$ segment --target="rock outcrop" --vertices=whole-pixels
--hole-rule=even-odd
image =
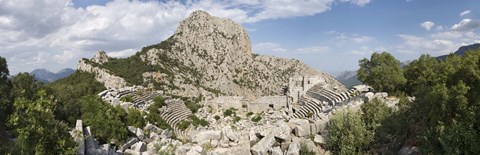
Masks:
[[[108,70],[95,66],[90,63],[87,62],[90,60],[85,59],[81,59],[77,65],[77,70],[92,73],[95,75],[95,79],[100,82],[104,84],[104,85],[107,89],[114,88],[116,89],[125,87],[127,84],[123,78],[110,74]]]
[[[189,17],[182,21],[173,35],[166,40],[158,44],[145,47],[138,53],[126,59],[138,61],[145,68],[132,68],[139,74],[134,77],[122,77],[135,79],[130,81],[126,79],[130,84],[141,84],[164,90],[166,94],[170,94],[188,97],[226,95],[244,96],[246,98],[251,99],[261,96],[280,94],[282,86],[288,83],[290,77],[299,76],[310,76],[317,75],[324,79],[328,85],[341,89],[345,87],[329,75],[312,68],[298,60],[253,54],[248,32],[240,25],[229,19],[214,17],[203,11],[194,11]],[[89,62],[100,68],[90,67],[84,67],[86,64],[79,64],[79,69],[104,75],[96,79],[106,83],[106,79],[118,74],[113,70],[111,76],[106,76],[107,71],[102,69],[104,65],[119,59],[109,59],[106,55],[99,53]]]

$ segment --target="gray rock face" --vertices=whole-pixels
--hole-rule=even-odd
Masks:
[[[311,130],[310,127],[311,127],[308,121],[303,119],[293,119],[289,121],[290,126],[293,127],[294,131],[294,134],[299,137],[303,137],[308,136],[311,134]]]
[[[195,11],[188,18],[181,22],[173,36],[157,45],[146,48],[139,53],[140,59],[146,63],[171,72],[174,74],[168,74],[163,71],[154,70],[142,73],[143,81],[147,83],[156,82],[176,86],[171,88],[165,88],[165,93],[182,96],[197,96],[201,94],[204,96],[212,96],[219,92],[229,95],[243,96],[248,99],[252,99],[259,96],[278,95],[279,91],[283,84],[288,83],[290,77],[297,76],[302,76],[319,75],[331,84],[339,87],[343,87],[339,82],[329,75],[314,69],[303,63],[297,60],[252,54],[252,49],[249,37],[247,32],[241,25],[236,23],[231,20],[212,16],[205,12],[201,11]],[[108,73],[108,71],[97,67],[88,66],[85,62],[81,61],[77,68],[80,70],[95,73],[97,80],[103,83],[110,88],[117,88],[127,83]],[[101,59],[96,57],[97,62],[104,62],[109,59]]]
[[[208,140],[220,140],[221,136],[222,136],[221,131],[214,131],[208,130],[206,131],[201,131],[195,134],[190,138],[192,142],[196,142],[197,143]]]
[[[299,155],[300,149],[300,143],[297,141],[293,141],[289,146],[286,155]]]
[[[77,70],[92,73],[95,75],[95,79],[100,82],[104,84],[107,89],[112,88],[117,88],[115,89],[121,88],[126,86],[127,84],[123,78],[113,75],[108,72],[108,70],[97,67],[94,66],[88,63],[86,62],[88,61],[81,59],[77,65]]]
[[[268,152],[275,142],[276,142],[274,136],[271,134],[264,137],[257,143],[251,148],[251,151],[253,155],[267,155],[268,153]]]
[[[108,62],[109,58],[107,54],[103,51],[98,51],[97,54],[90,60],[96,63],[101,64]]]

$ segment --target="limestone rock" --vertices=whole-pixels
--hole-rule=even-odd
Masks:
[[[316,136],[315,134],[314,141],[314,142],[318,144],[323,144],[321,145],[326,144],[324,138],[322,136],[317,134]]]
[[[96,63],[101,64],[105,63],[109,61],[109,57],[108,56],[104,51],[98,51],[97,54],[90,60]]]
[[[299,141],[294,141],[291,143],[290,144],[288,148],[288,150],[286,154],[287,155],[299,155],[300,149],[300,145]]]
[[[221,137],[221,131],[207,130],[205,131],[201,131],[197,133],[194,133],[192,137],[189,139],[193,142],[197,142],[195,143],[201,142],[207,140],[219,140]]]
[[[283,153],[280,147],[278,146],[276,147],[274,147],[269,150],[269,153],[272,155],[283,155]]]
[[[309,120],[299,119],[293,119],[289,121],[290,126],[293,127],[294,133],[296,136],[301,137],[309,136],[311,134],[310,125],[308,121]]]
[[[267,155],[268,153],[268,152],[275,142],[276,142],[274,136],[271,134],[264,137],[257,143],[251,148],[251,151],[253,155]]]

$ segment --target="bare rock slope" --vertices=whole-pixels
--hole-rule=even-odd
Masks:
[[[128,58],[122,59],[111,58],[98,60],[98,56],[90,60],[82,59],[77,69],[102,74],[100,78],[97,74],[97,80],[107,84],[111,80],[101,78],[115,78],[120,77],[125,79],[127,85],[143,85],[152,87],[156,89],[163,90],[168,94],[188,97],[220,95],[240,95],[251,99],[259,96],[279,94],[282,86],[288,83],[290,77],[297,76],[304,76],[319,75],[324,78],[328,85],[341,89],[345,89],[343,85],[327,74],[312,68],[298,60],[253,54],[249,37],[247,31],[240,25],[230,20],[212,16],[202,11],[195,11],[188,18],[181,22],[175,33],[168,39],[158,44],[145,47],[134,55]]]

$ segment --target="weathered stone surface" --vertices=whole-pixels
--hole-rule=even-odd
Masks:
[[[291,119],[289,122],[289,126],[293,128],[294,132],[295,135],[299,137],[303,137],[308,136],[311,134],[310,124],[309,124],[308,120],[300,119]]]
[[[103,51],[98,51],[96,55],[94,55],[94,57],[90,60],[96,63],[101,64],[105,63],[109,61],[109,58],[107,54]]]
[[[264,137],[257,143],[251,148],[251,151],[253,155],[266,155],[268,154],[268,150],[270,150],[270,149],[276,141],[275,140],[274,136],[271,134]]]
[[[139,140],[143,140],[145,136],[143,130],[139,128],[137,128],[136,131],[136,135]]]
[[[76,125],[74,129],[71,133],[72,137],[73,137],[75,142],[76,142],[78,147],[77,148],[77,154],[80,155],[84,155],[85,153],[85,140],[84,136],[83,125],[82,120],[77,120],[76,123]]]
[[[134,144],[138,142],[139,140],[136,138],[131,138],[119,148],[121,151],[124,151],[129,148]]]
[[[100,82],[104,84],[104,85],[107,89],[112,88],[121,88],[126,86],[127,84],[125,80],[123,78],[110,74],[108,70],[97,67],[95,67],[88,63],[84,60],[80,60],[80,61],[77,65],[77,70],[92,73],[95,75],[95,79]]]
[[[274,147],[269,150],[269,153],[272,155],[283,155],[283,152],[279,146],[275,147]]]
[[[203,131],[200,131],[196,133],[193,134],[191,138],[190,138],[192,142],[196,142],[196,143],[207,140],[219,140],[221,137],[222,136],[221,131],[207,130]]]
[[[287,155],[299,155],[300,148],[300,144],[299,141],[294,141],[291,143],[290,144],[288,148],[288,150],[286,154]]]
[[[324,140],[323,136],[317,134],[316,136],[315,134],[314,141],[314,142],[318,144],[323,144],[321,145],[325,144],[325,140]]]
[[[147,151],[147,145],[143,142],[139,142],[135,144],[130,147],[137,152],[142,152]]]

